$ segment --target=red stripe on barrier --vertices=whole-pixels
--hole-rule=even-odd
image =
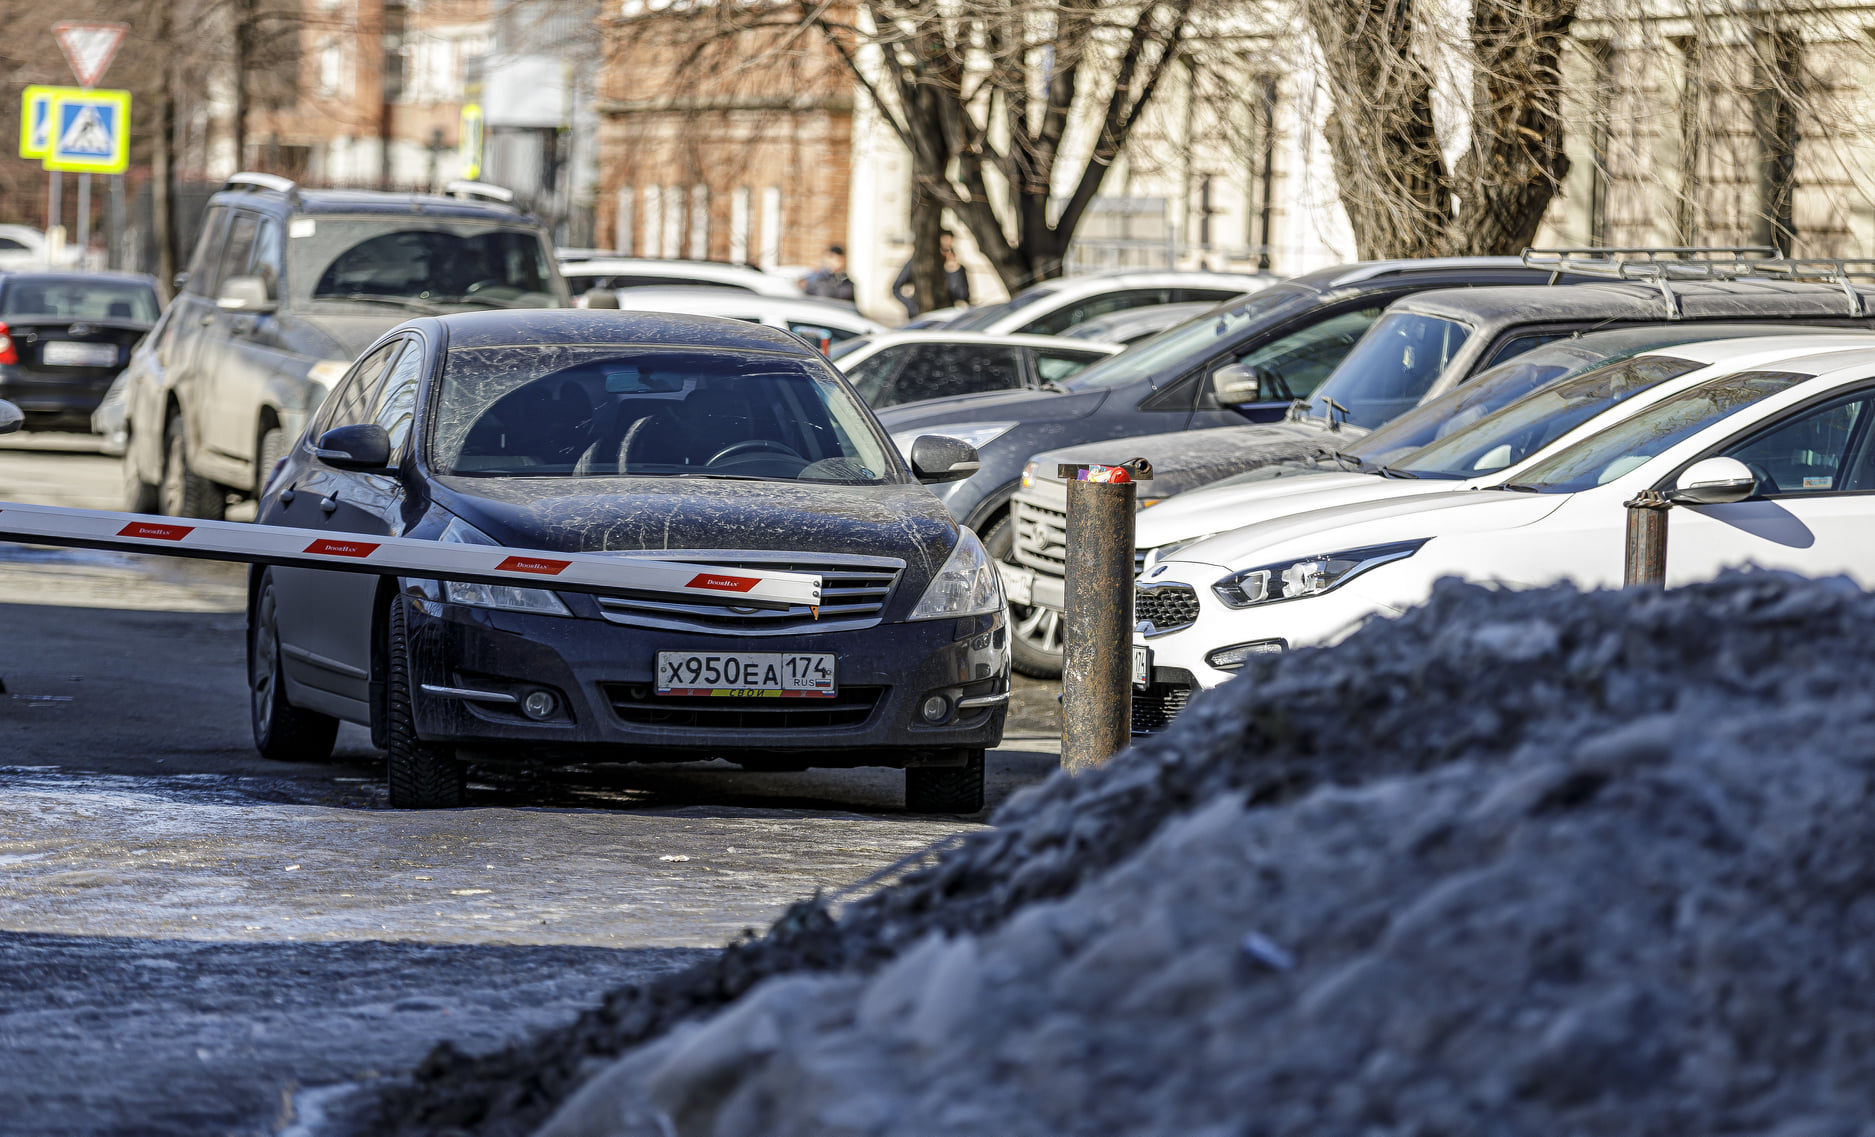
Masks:
[[[529,573],[541,575],[557,575],[570,566],[571,562],[541,558],[529,558],[510,556],[497,565],[497,570]]]
[[[304,552],[311,554],[319,554],[360,558],[367,557],[379,548],[378,544],[321,539],[307,546]]]
[[[193,531],[195,527],[138,522],[133,522],[126,525],[119,531],[118,536],[163,540],[180,541]]]
[[[756,579],[716,574],[697,574],[685,587],[734,592],[748,592],[760,582]]]

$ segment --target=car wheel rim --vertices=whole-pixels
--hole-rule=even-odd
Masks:
[[[1060,651],[1060,614],[1051,609],[1039,606],[1025,609],[1012,605],[1012,614],[1017,619],[1015,634],[1025,642],[1042,651],[1053,654]]]
[[[182,509],[182,457],[180,445],[172,444],[169,449],[163,472],[162,489],[162,509],[165,514],[172,516],[180,516]]]
[[[257,610],[254,648],[250,679],[254,714],[257,723],[263,727],[271,721],[278,671],[278,647],[273,625],[273,598],[271,590],[263,594]]]

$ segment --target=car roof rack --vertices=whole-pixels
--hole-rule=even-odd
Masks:
[[[1653,284],[1660,292],[1670,320],[1681,316],[1679,298],[1672,288],[1674,281],[1729,281],[1744,278],[1778,279],[1839,285],[1849,305],[1849,314],[1858,318],[1869,314],[1865,296],[1851,283],[1857,279],[1875,280],[1875,259],[1787,258],[1770,246],[1666,246],[1658,247],[1625,247],[1526,249],[1521,257],[1527,266],[1551,270],[1551,284],[1564,273]]]
[[[445,195],[460,198],[476,198],[510,204],[514,201],[515,195],[513,191],[501,186],[476,181],[458,180],[447,183],[444,187]]]
[[[256,171],[244,171],[231,174],[220,188],[224,191],[239,189],[257,189],[282,193],[290,197],[297,197],[298,187],[294,181],[282,176]]]

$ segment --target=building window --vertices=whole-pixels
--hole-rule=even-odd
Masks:
[[[739,187],[732,191],[728,258],[732,263],[745,264],[749,261],[750,215],[751,194],[748,187]]]
[[[765,187],[762,194],[762,207],[759,264],[763,269],[772,270],[781,263],[781,192],[778,186]]]
[[[674,259],[682,256],[681,241],[684,218],[684,190],[677,186],[667,186],[664,190],[662,249],[661,255],[666,258]]]
[[[318,75],[318,89],[320,96],[328,98],[339,97],[347,93],[346,54],[341,40],[334,35],[323,39],[317,55]]]
[[[708,259],[710,218],[709,211],[709,191],[705,185],[697,185],[690,192],[689,258],[697,260]]]
[[[662,222],[662,188],[648,185],[644,190],[642,255],[646,257],[659,257]]]
[[[617,190],[615,196],[615,219],[614,246],[620,256],[629,257],[633,255],[633,209],[635,193],[634,187],[624,186]]]

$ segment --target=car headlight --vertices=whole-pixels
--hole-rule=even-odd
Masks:
[[[1002,609],[1004,602],[999,576],[979,539],[970,529],[960,527],[958,542],[944,566],[933,578],[909,619],[920,620],[969,616],[995,612]]]
[[[1241,608],[1322,594],[1375,567],[1410,557],[1426,543],[1428,538],[1360,548],[1238,571],[1214,583],[1212,589],[1219,599],[1232,608]]]
[[[570,612],[554,591],[503,585],[445,580],[444,595],[448,602],[461,605],[571,617]],[[461,519],[452,517],[438,541],[499,547],[499,543]]]
[[[313,397],[309,398],[306,410],[310,412],[317,409],[350,368],[351,364],[350,360],[328,359],[315,364],[308,370],[308,378],[315,389]]]
[[[954,438],[978,449],[1018,425],[1014,422],[995,423],[966,423],[939,425],[894,433],[889,437],[909,463],[912,445],[919,436],[938,435]]]

